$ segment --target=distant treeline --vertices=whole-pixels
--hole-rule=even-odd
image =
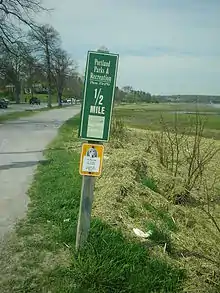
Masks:
[[[159,99],[157,97],[153,96],[148,92],[143,91],[139,90],[135,90],[131,87],[127,86],[120,89],[117,86],[116,89],[115,100],[120,103],[135,103],[139,102],[154,103],[159,103]]]
[[[161,101],[174,102],[179,102],[194,103],[198,102],[199,103],[220,103],[220,96],[206,95],[174,95],[170,96],[156,96],[157,99]]]
[[[220,96],[204,95],[152,95],[148,92],[143,91],[139,90],[135,90],[130,86],[126,86],[122,88],[116,87],[116,89],[115,100],[120,103],[136,103],[140,102],[151,103],[159,103],[174,102],[178,103],[182,102],[187,103],[206,103],[204,104],[211,103],[220,103]]]

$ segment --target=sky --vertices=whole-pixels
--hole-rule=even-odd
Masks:
[[[119,87],[130,85],[135,89],[143,90],[155,94],[171,95],[176,94],[201,94],[220,95],[220,0],[214,0],[106,0],[43,0],[45,7],[54,9],[52,13],[41,15],[38,19],[43,23],[49,23],[60,33],[64,49],[77,61],[80,73],[84,74],[87,50],[96,50],[102,46],[106,46],[111,53],[119,53],[120,57],[117,81]]]

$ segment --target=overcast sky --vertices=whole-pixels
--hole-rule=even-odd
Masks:
[[[45,6],[55,9],[51,15],[41,16],[41,21],[52,25],[60,32],[64,47],[78,63],[80,73],[84,72],[87,51],[97,49],[103,45],[107,47],[109,51],[120,54],[118,81],[119,86],[131,85],[134,89],[142,89],[153,94],[220,94],[220,0],[117,0],[44,0]]]

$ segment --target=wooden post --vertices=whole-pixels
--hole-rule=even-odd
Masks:
[[[92,206],[94,195],[94,193],[95,177],[89,176],[83,176],[82,181],[81,197],[79,214],[76,238],[76,250],[78,251],[80,247],[82,247],[86,241],[89,233],[91,216]]]
[[[91,88],[91,91],[84,91],[84,98],[83,106],[81,114],[81,123],[79,131],[79,137],[85,140],[89,140],[91,136],[99,141],[88,141],[88,144],[102,144],[103,141],[108,141],[109,136],[109,132],[111,120],[109,116],[111,116],[113,103],[115,85],[116,81],[117,68],[118,62],[118,54],[97,54],[102,56],[102,62],[106,63],[109,68],[112,61],[112,69],[109,74],[109,69],[107,67],[107,72],[110,76],[110,83],[113,87],[109,87],[102,84],[103,83],[99,84],[97,88],[92,87],[89,82],[85,81],[84,88]],[[77,229],[76,240],[76,251],[78,251],[85,243],[88,237],[90,226],[92,207],[93,200],[94,194],[95,176],[99,176],[101,173],[101,169],[102,165],[101,164],[99,172],[89,173],[86,171],[82,172],[82,164],[83,150],[81,154],[80,169],[80,174],[83,175],[82,184],[80,207]],[[106,118],[103,120],[97,120],[99,124],[99,127],[102,127],[103,131],[102,137],[100,137],[100,133],[97,138],[94,137],[95,133],[92,135],[88,135],[89,111],[85,111],[86,108],[90,109],[91,106],[96,107],[98,103],[104,107],[105,113],[103,111],[101,118]],[[90,56],[95,53],[89,52],[88,55],[86,69],[86,81],[89,74],[89,67],[94,66],[90,61]],[[98,50],[98,52],[108,53],[108,49],[103,47]],[[92,113],[93,118],[98,118],[99,114]],[[104,88],[106,98],[100,93]],[[102,161],[103,159],[103,146],[102,148]],[[103,106],[103,99],[106,101]],[[107,58],[106,62],[103,61]],[[109,115],[105,114],[109,112]],[[89,126],[97,127],[93,125]],[[93,170],[92,168],[88,170]],[[109,56],[108,58],[105,56]]]
[[[76,237],[76,250],[78,251],[85,243],[88,237],[90,226],[92,207],[93,200],[94,196],[94,192],[95,180],[96,176],[91,176],[85,175],[82,177],[82,181],[81,196],[79,214],[78,221]],[[92,145],[103,145],[102,142],[94,141],[89,141],[88,143]],[[90,174],[92,173],[87,173]]]

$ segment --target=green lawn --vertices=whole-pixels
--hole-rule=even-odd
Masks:
[[[48,101],[48,95],[46,94],[34,94],[34,97],[36,97],[40,99],[42,103],[47,103]],[[25,100],[26,97],[28,102],[31,97],[31,95],[27,94],[26,93],[23,97],[23,98],[21,102],[24,102]],[[57,95],[55,94],[53,94],[51,98],[52,103],[57,103]]]
[[[194,111],[197,109],[202,112],[204,111],[207,112],[220,112],[220,107],[219,109],[214,107],[210,105],[205,104],[187,103],[141,103],[133,104],[129,103],[131,104],[122,104],[118,105],[118,108],[129,109],[136,109],[141,107],[143,109],[150,111],[162,111],[160,112],[169,111],[179,111],[183,110],[188,111]]]
[[[48,95],[46,94],[34,94],[34,97],[36,97],[40,99],[42,103],[47,103],[48,99]],[[21,94],[20,102],[22,103],[26,102],[25,101],[26,98],[28,103],[30,101],[28,100],[32,97],[31,96],[30,94],[23,94],[22,96]],[[10,96],[6,93],[6,94],[4,93],[0,93],[0,98],[3,97],[7,97],[8,99],[12,101],[12,97]],[[52,94],[52,103],[57,103],[57,96],[56,94]]]
[[[161,129],[160,120],[162,116],[164,120],[172,129],[175,119],[175,112],[177,112],[176,116],[178,124],[178,130],[183,131],[187,128],[194,123],[196,114],[189,114],[179,113],[179,111],[183,111],[190,112],[198,111],[199,114],[202,120],[205,121],[205,128],[204,135],[207,137],[220,138],[220,109],[209,106],[204,105],[186,104],[133,104],[127,105],[122,105],[115,107],[114,111],[114,115],[119,118],[122,118],[128,126],[135,128],[157,130]]]
[[[0,122],[2,123],[9,120],[15,120],[20,118],[32,116],[40,112],[47,111],[60,108],[59,106],[54,106],[56,107],[48,108],[43,108],[31,110],[15,112],[10,113],[2,115],[0,115]]]
[[[141,242],[126,238],[119,229],[115,228],[101,218],[97,217],[92,218],[90,234],[87,245],[77,256],[75,252],[75,239],[80,197],[81,177],[78,172],[80,143],[77,138],[77,130],[79,123],[79,117],[68,121],[61,129],[57,138],[45,153],[47,161],[39,167],[29,194],[31,199],[27,217],[18,226],[15,234],[10,241],[1,258],[1,292],[8,293],[19,292],[84,293],[146,293],[150,292],[171,293],[181,292],[182,282],[185,278],[184,270],[172,262],[151,253]],[[161,237],[158,231],[154,237]]]

